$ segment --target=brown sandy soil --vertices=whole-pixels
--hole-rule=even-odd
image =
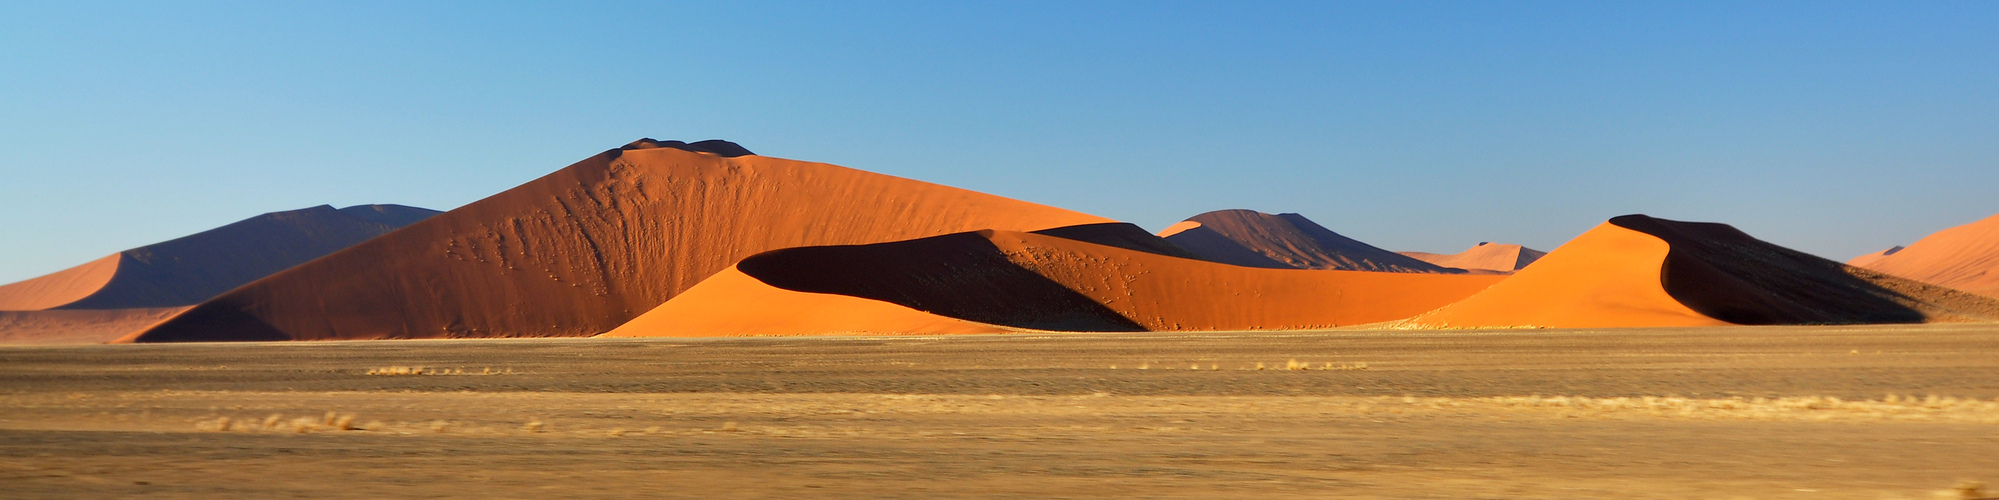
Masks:
[[[1423,273],[1464,273],[1461,269],[1446,268],[1382,249],[1336,233],[1298,214],[1292,213],[1272,215],[1249,210],[1231,209],[1199,214],[1160,232],[1159,236],[1207,260],[1249,267]]]
[[[1091,215],[949,187],[831,165],[749,155],[734,144],[711,140],[689,145],[643,140],[597,155],[527,183],[216,297],[139,336],[136,341],[269,340],[590,336],[609,331],[750,255],[779,248],[893,241],[988,228],[1032,230],[1112,221]]]
[[[1456,254],[1438,254],[1422,252],[1398,252],[1402,255],[1440,266],[1475,271],[1490,271],[1504,273],[1510,273],[1525,267],[1547,253],[1518,245],[1482,242],[1466,250]]]
[[[1358,325],[1402,319],[1461,300],[1504,278],[1491,276],[1252,268],[1197,260],[1043,234],[988,230],[869,245],[794,248],[758,254],[607,334],[614,337],[874,333],[986,333],[998,330],[989,325],[1019,329],[1073,331],[1172,331],[1321,328]],[[1101,239],[1130,247],[1149,248],[1136,238],[1107,239],[1116,232],[1076,235],[1071,237]],[[1157,242],[1132,225],[1103,225],[1105,229],[1124,228]]]
[[[1724,224],[1673,221],[1629,214],[1609,220],[1548,254],[1545,258],[1470,298],[1401,322],[1399,326],[1424,328],[1537,326],[1569,328],[1720,325],[1727,324],[1837,324],[1999,321],[1999,300],[1857,268],[1761,241]]]
[[[185,307],[93,310],[0,311],[0,344],[98,344],[120,338],[158,323],[187,308]]]
[[[124,345],[0,348],[0,489],[10,498],[157,497],[329,497],[1010,498],[1924,498],[1963,479],[1999,480],[1999,337],[1993,324],[1848,327],[1747,327],[1479,332],[1363,331],[695,339],[589,339]]]
[[[1999,214],[1980,221],[1939,231],[1909,245],[1855,258],[1848,264],[1889,274],[1999,298]]]

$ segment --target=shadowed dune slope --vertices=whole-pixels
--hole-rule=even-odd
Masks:
[[[1849,264],[1893,275],[1999,298],[1999,214],[1976,222],[1939,231],[1909,245],[1854,259]]]
[[[744,260],[715,287],[703,282],[684,297],[701,297],[699,303],[668,303],[608,335],[617,336],[773,335],[831,333],[854,330],[894,333],[955,333],[946,329],[976,330],[960,324],[934,326],[940,317],[1008,328],[1073,331],[1308,329],[1372,323],[1404,318],[1462,299],[1500,280],[1502,276],[1456,275],[1248,268],[1133,250],[1044,234],[1008,231],[975,231],[914,240],[866,245],[791,248],[763,253]],[[931,330],[898,330],[896,326],[914,321],[907,312],[859,329],[846,315],[820,313],[786,299],[786,292],[815,298],[830,295],[882,303],[925,315]]]
[[[0,286],[0,310],[159,308],[192,305],[241,285],[400,228],[439,212],[397,205],[363,205],[339,209],[323,206],[264,214],[196,234],[128,250],[80,266],[22,282]]]
[[[1111,222],[1099,217],[965,190],[829,165],[749,155],[738,146],[706,141],[684,147],[744,154],[729,156],[683,149],[671,142],[644,140],[591,157],[531,182],[222,295],[132,339],[138,341],[586,336],[606,332],[653,308],[745,257],[776,248],[901,240],[992,227],[1028,230]]]
[[[1735,324],[1823,324],[1999,321],[1999,301],[1856,268],[1758,240],[1727,225],[1682,222],[1632,215],[1611,219],[1552,252],[1533,265],[1471,298],[1402,322],[1410,327],[1595,327],[1696,326]]]
[[[1415,273],[1463,273],[1463,270],[1443,267],[1375,247],[1338,234],[1315,223],[1298,214],[1271,215],[1250,210],[1235,209],[1209,212],[1192,217],[1161,232],[1159,236],[1207,260],[1249,267],[1373,271]]]
[[[1403,255],[1443,267],[1463,269],[1470,271],[1493,271],[1505,273],[1513,272],[1525,267],[1547,253],[1517,245],[1482,242],[1464,251],[1456,254],[1439,254],[1420,252],[1399,252]]]

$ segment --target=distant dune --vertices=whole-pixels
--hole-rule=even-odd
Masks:
[[[0,311],[0,344],[91,344],[108,342],[156,324],[188,307],[168,307],[164,308],[136,308],[93,310],[79,310],[59,309],[19,311]]]
[[[1999,214],[1976,222],[1939,231],[1909,245],[1855,258],[1848,264],[1890,274],[1999,298]]]
[[[1636,214],[1611,219],[1548,254],[1534,265],[1465,300],[1402,322],[1411,327],[1602,327],[1949,322],[1999,320],[1999,301],[1852,267],[1764,242],[1723,224],[1676,222]]]
[[[589,336],[609,331],[751,255],[781,248],[895,241],[988,228],[1030,230],[1109,222],[1101,217],[959,189],[829,165],[757,156],[726,140],[685,143],[641,140],[587,159],[520,186],[221,295],[129,340],[137,341],[256,340]]]
[[[1482,242],[1458,254],[1439,254],[1420,252],[1398,252],[1402,255],[1443,267],[1463,269],[1470,271],[1488,271],[1504,273],[1510,273],[1524,268],[1547,253],[1517,245]]]
[[[1217,210],[1197,215],[1162,231],[1159,236],[1207,260],[1241,266],[1286,269],[1350,270],[1416,273],[1463,273],[1463,270],[1442,267],[1375,247],[1338,234],[1315,223],[1298,214],[1272,215],[1249,210]]]
[[[49,275],[0,286],[0,310],[159,308],[191,305],[257,279],[370,239],[440,212],[397,205],[364,205],[337,209],[324,205],[305,209],[269,213],[180,238],[128,250]]]
[[[678,336],[870,333],[976,333],[1015,329],[1069,331],[1188,331],[1329,328],[1405,318],[1468,297],[1505,277],[1322,270],[1260,269],[1176,257],[1154,245],[1132,244],[1144,234],[1134,226],[1119,224],[1036,232],[976,231],[905,241],[860,245],[792,248],[758,254],[611,333],[607,336]],[[885,312],[874,318],[860,310]]]

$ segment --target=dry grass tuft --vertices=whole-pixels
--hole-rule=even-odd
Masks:
[[[446,368],[415,366],[387,366],[370,368],[365,371],[365,375],[386,376],[413,376],[424,375],[441,376],[445,375],[458,376],[469,374],[462,368]],[[487,367],[469,375],[510,375],[514,373],[510,367],[497,371]]]
[[[531,419],[520,428],[523,430],[532,433],[537,433],[544,432],[546,425],[538,419]]]
[[[726,421],[720,426],[720,431],[725,432],[736,432],[738,429],[738,423],[735,421]]]

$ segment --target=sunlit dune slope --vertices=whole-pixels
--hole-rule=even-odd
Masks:
[[[647,139],[599,154],[536,180],[308,264],[272,276],[208,301],[131,340],[152,341],[587,336],[605,332],[655,307],[747,256],[779,248],[895,241],[986,228],[1031,230],[1111,221],[1095,216],[964,190],[830,165],[756,156],[727,141],[662,142]]]
[[[57,309],[18,311],[0,311],[0,344],[94,344],[115,340],[158,323],[187,308],[187,306],[162,308],[135,308],[92,310]]]
[[[0,310],[160,308],[191,305],[257,279],[394,230],[439,212],[396,205],[363,205],[339,209],[323,206],[265,214],[188,236],[128,250],[52,274],[0,287]]]
[[[1939,231],[1907,246],[1854,259],[1849,264],[1885,273],[1999,298],[1999,214],[1976,222]]]
[[[1482,242],[1458,254],[1439,254],[1420,252],[1400,252],[1400,254],[1439,266],[1477,271],[1513,272],[1525,267],[1547,254],[1540,251],[1513,244],[1503,244],[1487,242]]]
[[[1207,260],[1243,266],[1269,268],[1354,270],[1417,273],[1461,273],[1465,271],[1435,265],[1369,245],[1338,234],[1297,214],[1267,214],[1249,210],[1217,210],[1197,215],[1162,231],[1159,236]]]
[[[1611,219],[1553,251],[1533,265],[1467,299],[1402,323],[1412,327],[1610,327],[1778,324],[1900,323],[1999,320],[1999,301],[1848,266],[1758,240],[1727,225],[1682,222],[1632,215]]]
[[[762,253],[742,261],[715,286],[705,283],[679,298],[608,334],[614,336],[774,335],[832,333],[857,330],[888,333],[955,333],[978,330],[964,324],[943,324],[936,318],[953,318],[981,325],[1040,330],[1079,331],[1305,329],[1373,323],[1408,317],[1462,299],[1504,278],[1500,276],[1424,274],[1248,268],[1094,243],[1073,238],[1120,240],[1099,234],[1053,231],[1070,237],[1023,232],[986,230],[879,244],[793,248]],[[879,303],[898,312],[877,323],[859,325],[851,316],[818,309],[826,295]]]

